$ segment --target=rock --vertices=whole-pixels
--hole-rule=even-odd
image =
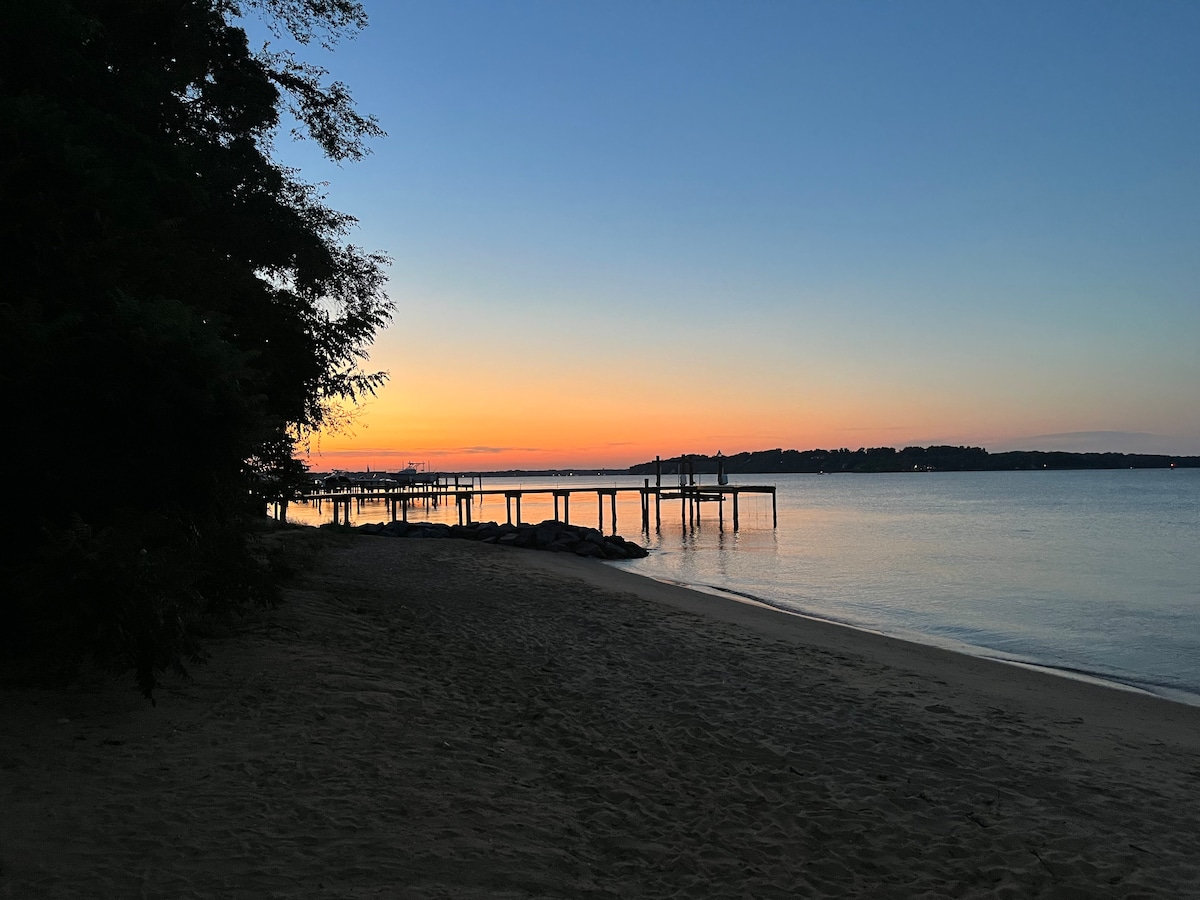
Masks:
[[[554,520],[546,520],[535,527],[535,541],[538,549],[546,549],[558,538],[561,530],[564,527],[562,523]]]
[[[641,546],[620,536],[614,535],[606,538],[606,545],[613,548],[616,551],[620,551],[621,555],[612,558],[643,558],[648,556],[648,552]]]
[[[487,522],[465,525],[421,522],[416,523],[397,521],[385,523],[364,523],[352,529],[360,533],[395,537],[418,538],[457,538],[553,552],[572,552],[582,557],[604,559],[629,559],[646,557],[648,553],[643,547],[618,535],[606,535],[594,528],[569,525],[557,520],[546,520],[536,525]]]
[[[624,559],[628,558],[625,548],[619,543],[610,539],[606,541],[603,550],[606,559]]]
[[[587,528],[582,530],[581,535],[581,539],[594,544],[598,547],[603,548],[605,541],[605,536],[599,530],[592,528]]]
[[[487,522],[485,523],[479,523],[476,527],[476,539],[482,541],[493,541],[503,533],[502,527],[493,522]]]
[[[605,552],[603,548],[588,540],[583,540],[574,549],[575,554],[582,557],[591,558],[605,558]]]

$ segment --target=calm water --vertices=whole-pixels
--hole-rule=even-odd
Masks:
[[[1092,472],[1044,472],[735,476],[734,483],[777,485],[779,527],[772,530],[770,497],[742,496],[739,531],[733,534],[728,503],[723,531],[718,525],[715,504],[704,504],[704,519],[691,529],[681,527],[678,503],[664,502],[661,530],[640,537],[653,551],[648,559],[615,564],[658,579],[757,599],[779,608],[905,638],[1129,685],[1200,705],[1200,470],[1124,470]],[[641,511],[635,495],[618,507],[618,531],[639,540]],[[597,525],[598,500],[578,495],[571,503],[572,523]],[[641,485],[641,478],[556,479],[564,487]],[[524,499],[521,518],[535,522],[553,515],[550,503]],[[502,496],[474,510],[475,519],[505,521]],[[410,519],[457,521],[453,507],[410,513]],[[387,517],[381,503],[356,513],[356,521],[382,521]],[[483,486],[546,486],[545,480],[493,479]],[[320,521],[313,511],[299,506],[289,517],[297,521]],[[607,498],[604,505],[605,530],[612,530]]]

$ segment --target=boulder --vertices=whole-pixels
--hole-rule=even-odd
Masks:
[[[503,533],[501,526],[494,522],[479,523],[476,527],[476,539],[482,541],[493,541]]]
[[[569,525],[557,520],[546,520],[536,525],[487,522],[465,525],[421,522],[416,523],[397,521],[385,523],[365,523],[355,527],[356,532],[393,537],[422,538],[457,538],[553,552],[572,552],[583,557],[605,559],[629,559],[645,557],[649,554],[643,547],[618,535],[606,535],[594,528]]]
[[[621,544],[611,540],[605,542],[603,550],[606,559],[624,559],[629,558],[625,549]]]
[[[564,527],[561,523],[554,520],[546,520],[535,526],[535,542],[538,549],[546,549],[559,537],[561,529]]]
[[[598,558],[602,559],[606,556],[603,547],[587,540],[583,540],[573,549],[576,555],[587,558]]]

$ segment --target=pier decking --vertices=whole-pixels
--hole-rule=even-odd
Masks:
[[[716,503],[718,527],[725,528],[725,501],[731,501],[732,525],[734,532],[740,529],[739,499],[742,494],[770,494],[772,505],[772,526],[777,527],[776,487],[772,485],[684,484],[674,487],[651,485],[647,478],[642,486],[494,488],[446,484],[414,489],[323,491],[302,495],[302,501],[333,504],[333,522],[349,521],[352,503],[360,506],[365,500],[386,502],[392,520],[408,521],[410,507],[437,507],[453,500],[457,509],[459,524],[472,524],[474,503],[488,497],[505,497],[507,523],[522,524],[522,499],[529,497],[551,497],[553,502],[554,518],[569,524],[572,498],[582,495],[597,497],[598,530],[605,531],[605,499],[610,509],[609,524],[612,533],[616,533],[618,500],[619,495],[637,494],[640,499],[642,531],[650,531],[652,511],[655,529],[662,529],[662,503],[679,501],[680,505],[679,519],[684,528],[694,526],[700,519],[704,504]]]

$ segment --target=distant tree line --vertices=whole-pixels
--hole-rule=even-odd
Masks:
[[[990,454],[983,448],[959,446],[929,446],[898,449],[890,447],[828,450],[818,449],[804,451],[778,449],[744,452],[719,458],[728,474],[813,473],[865,473],[929,471],[983,471],[1144,468],[1200,468],[1200,458],[1144,454],[1049,452],[1037,451],[1018,451]],[[685,459],[693,464],[697,473],[716,473],[718,464],[717,456],[689,455],[662,460],[663,472],[675,472]],[[654,475],[657,463],[651,461],[629,467],[630,474]]]
[[[356,111],[346,88],[286,50],[251,49],[240,16],[259,15],[277,36],[329,46],[366,24],[357,0],[3,0],[0,4],[0,240],[6,258],[0,309],[0,387],[6,400],[6,522],[0,577],[0,654],[69,675],[85,661],[134,672],[148,694],[160,673],[197,658],[196,623],[207,616],[273,597],[273,582],[251,537],[270,499],[285,496],[305,477],[296,447],[385,379],[359,368],[375,333],[391,316],[384,288],[384,257],[347,242],[352,217],[326,207],[321,192],[277,159],[275,141],[282,126],[314,140],[333,161],[356,161],[381,129]]]

